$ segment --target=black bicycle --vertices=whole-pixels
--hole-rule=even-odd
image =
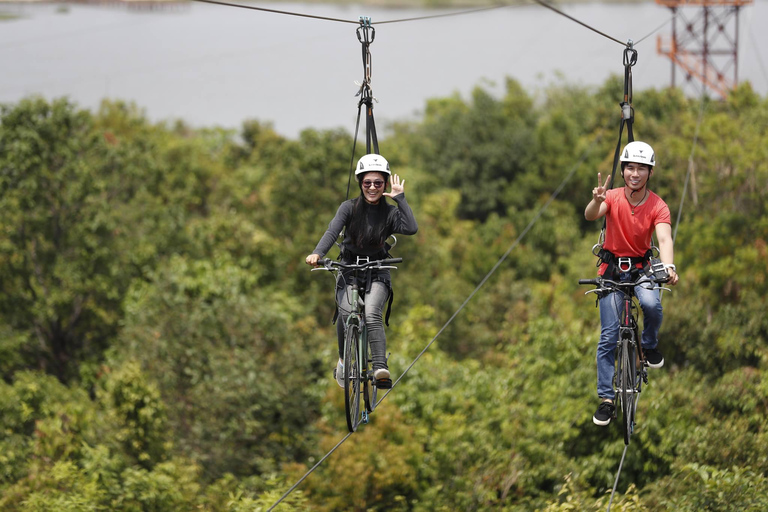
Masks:
[[[344,349],[343,361],[344,370],[345,409],[347,424],[350,432],[355,432],[361,421],[367,424],[370,414],[374,411],[377,400],[377,391],[372,364],[372,359],[365,321],[364,300],[358,285],[359,278],[373,269],[396,269],[393,264],[402,262],[402,258],[394,258],[379,260],[370,260],[358,257],[357,264],[347,264],[326,258],[318,261],[319,267],[310,270],[325,270],[338,272],[344,269],[352,271],[350,302],[351,311],[345,322]],[[364,399],[364,410],[360,410],[360,394]]]
[[[621,294],[620,330],[616,348],[615,369],[613,381],[614,391],[614,402],[620,405],[614,409],[614,418],[619,407],[622,411],[624,443],[628,445],[635,426],[637,405],[643,384],[648,382],[647,370],[648,364],[639,342],[637,317],[639,308],[635,294],[635,286],[643,286],[649,289],[670,290],[660,285],[667,281],[669,277],[663,265],[659,262],[650,266],[650,275],[643,274],[639,269],[632,268],[627,281],[616,281],[600,277],[593,279],[580,279],[579,284],[597,286],[593,289],[585,293],[595,293],[603,297],[613,292]]]

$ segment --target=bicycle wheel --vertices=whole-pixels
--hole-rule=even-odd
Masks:
[[[345,339],[345,354],[344,369],[345,411],[348,428],[350,432],[355,432],[360,422],[360,365],[358,359],[358,348],[359,326],[356,324],[350,324],[347,328]]]
[[[378,389],[373,376],[373,364],[372,357],[366,334],[362,340],[363,352],[363,358],[367,361],[366,368],[366,372],[363,376],[363,391],[366,410],[370,413],[374,412],[377,402],[377,393]]]
[[[619,382],[623,423],[623,432],[625,444],[629,444],[634,425],[635,399],[635,358],[634,347],[629,339],[621,340],[620,357],[620,361]]]

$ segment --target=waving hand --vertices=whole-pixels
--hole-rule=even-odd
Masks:
[[[404,192],[404,187],[405,179],[401,182],[400,178],[397,174],[393,174],[390,178],[391,192],[387,193],[387,192],[383,193],[384,196],[390,197],[394,197]]]

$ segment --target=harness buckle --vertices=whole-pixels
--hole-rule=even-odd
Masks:
[[[630,257],[619,257],[617,260],[618,269],[622,272],[628,272],[631,270],[632,266],[632,261]]]
[[[356,264],[358,265],[365,264],[370,262],[370,258],[367,256],[357,256],[357,259]]]

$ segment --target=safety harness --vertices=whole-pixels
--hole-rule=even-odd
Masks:
[[[370,46],[375,39],[375,29],[372,25],[371,17],[359,16],[360,25],[356,30],[357,39],[362,44],[362,61],[364,74],[362,82],[355,82],[360,88],[355,95],[360,97],[351,158],[347,192],[347,200],[349,198],[352,176],[355,168],[354,161],[356,145],[363,104],[366,108],[366,154],[379,154],[379,148],[373,112],[373,100],[379,101],[373,96],[371,85],[372,73],[372,61]],[[341,243],[336,242],[340,249],[339,260],[352,262],[360,257]],[[389,326],[389,321],[394,295],[393,289],[390,283],[387,311],[385,315],[385,325]],[[395,245],[385,242],[382,252],[370,258],[375,259],[392,258],[388,251]],[[373,271],[366,272],[367,278],[361,289],[361,295],[370,291],[373,280]],[[346,285],[345,273],[341,271],[337,287]],[[338,306],[333,315],[332,323],[335,324],[339,315]],[[340,235],[343,239],[348,226],[345,226]]]
[[[627,127],[628,142],[634,142],[633,124],[634,120],[634,110],[632,106],[632,68],[637,62],[637,52],[633,47],[633,41],[629,39],[623,53],[624,77],[624,92],[623,101],[619,104],[621,108],[621,118],[617,145],[615,150],[610,185],[613,189],[615,174],[619,163],[624,127]],[[597,244],[593,245],[592,253],[599,258],[595,266],[599,267],[604,263],[608,265],[604,275],[610,279],[614,279],[622,272],[628,272],[639,263],[646,267],[654,252],[650,249],[642,257],[618,257],[604,248],[607,218],[604,218],[602,227]]]

